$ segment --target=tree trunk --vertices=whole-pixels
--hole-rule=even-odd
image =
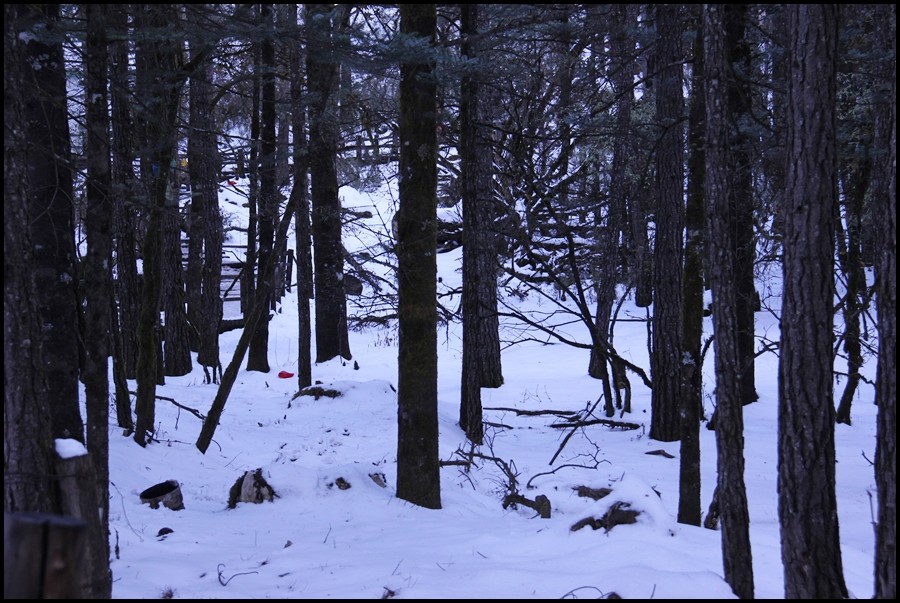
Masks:
[[[597,302],[594,327],[595,337],[600,341],[604,351],[610,344],[610,318],[616,298],[616,287],[619,281],[618,274],[622,258],[619,252],[619,241],[625,218],[629,183],[625,166],[629,160],[632,112],[633,101],[634,41],[626,32],[633,22],[635,17],[633,5],[620,4],[612,7],[612,22],[610,29],[608,77],[612,79],[616,96],[616,127],[613,143],[612,163],[609,178],[609,201],[604,224],[600,222],[601,218],[598,214],[594,220],[597,231],[596,286]],[[611,383],[607,353],[598,349],[591,349],[588,374],[603,381],[603,393],[607,399],[604,406],[606,417],[612,417],[615,413],[615,406],[610,398],[615,386],[616,403],[621,407],[619,390],[614,378]],[[602,61],[605,53],[603,48],[599,48],[597,61]],[[600,195],[599,184],[596,191]]]
[[[211,370],[208,382],[217,383],[216,373],[221,371],[219,344],[219,327],[223,314],[220,286],[222,263],[223,227],[218,201],[218,153],[211,115],[212,69],[209,61],[203,61],[196,72],[190,77],[190,121],[192,125],[188,139],[188,161],[191,189],[191,205],[189,229],[190,243],[187,275],[188,303],[188,315],[197,337],[197,361],[207,373]],[[199,41],[193,41],[192,56],[199,51]]]
[[[463,192],[463,285],[462,294],[463,350],[460,425],[473,443],[481,444],[483,435],[480,387],[499,387],[503,382],[500,359],[499,324],[497,312],[496,251],[492,223],[494,198],[493,191],[493,147],[490,133],[485,127],[488,117],[486,99],[480,90],[479,74],[465,76],[462,85],[460,115]],[[479,4],[462,5],[462,32],[466,39],[463,46],[464,55],[471,60],[481,56],[476,42],[467,38],[477,39],[479,28]]]
[[[286,84],[281,83],[276,86],[277,96],[277,103],[280,108],[277,113],[277,129],[275,159],[276,189],[289,185],[290,180],[290,168],[289,161],[290,145],[291,113],[287,109],[290,103],[289,90]],[[295,40],[290,40],[279,45],[278,52],[279,60],[276,67],[279,71],[290,68],[285,62],[290,60],[286,56],[289,51],[289,46],[295,44]],[[279,24],[284,22],[285,5],[276,5],[276,19]]]
[[[275,99],[275,62],[273,9],[271,4],[261,4],[261,29],[264,35],[260,48],[262,88],[261,93],[261,123],[259,177],[260,183],[258,209],[259,239],[257,274],[259,279],[263,278],[263,268],[273,254],[274,232],[278,206],[276,183],[276,122]],[[247,370],[252,371],[269,372],[270,368],[268,360],[269,311],[258,322],[249,348]],[[257,279],[257,289],[262,289],[261,283]]]
[[[885,160],[887,150],[878,148],[875,130],[889,120],[889,107],[885,101],[895,70],[888,55],[893,39],[883,39],[889,29],[890,11],[881,10],[874,5],[861,4],[849,6],[841,13],[842,29],[852,33],[843,34],[837,50],[842,59],[838,77],[838,178],[840,195],[834,207],[838,266],[838,303],[843,319],[844,328],[838,339],[846,365],[846,378],[835,418],[838,423],[851,424],[851,406],[862,379],[860,372],[863,366],[867,334],[862,331],[862,324],[869,309],[871,292],[867,287],[863,253],[866,245],[871,253],[873,235],[878,229],[873,222],[872,204],[877,197],[887,195],[887,177],[876,165]],[[840,356],[839,347],[834,347],[835,360]],[[870,253],[868,261],[871,266],[875,256]],[[881,24],[884,19],[886,25],[876,29],[874,24]],[[880,137],[887,141],[886,128]]]
[[[255,301],[258,226],[259,172],[260,100],[261,89],[260,84],[261,56],[259,48],[254,47],[252,63],[253,74],[251,78],[252,84],[251,88],[252,104],[250,120],[250,141],[248,175],[249,182],[248,189],[248,224],[245,259],[240,281],[241,303],[241,310],[243,317],[247,319]]]
[[[782,334],[779,368],[779,451],[778,474],[779,516],[782,534],[782,558],[785,570],[785,597],[790,598],[847,598],[843,575],[835,494],[835,456],[832,357],[834,221],[832,209],[836,194],[835,110],[838,20],[837,5],[791,5],[789,9],[791,71],[788,90],[787,177],[783,273]]]
[[[717,413],[716,438],[718,462],[717,488],[721,512],[723,562],[725,579],[739,598],[753,598],[752,558],[749,535],[749,520],[744,475],[742,402],[739,372],[737,298],[738,293],[735,282],[735,246],[729,218],[733,182],[728,131],[730,120],[727,98],[728,69],[724,19],[725,5],[704,5],[704,52],[707,143],[706,152],[706,180],[705,184],[709,238],[714,333],[716,337],[715,362]]]
[[[128,95],[128,45],[127,36],[128,22],[126,9],[121,5],[113,5],[108,9],[107,22],[113,39],[108,42],[111,86],[110,97],[112,147],[111,152],[111,185],[115,272],[110,315],[113,350],[113,370],[117,424],[130,432],[134,428],[127,379],[136,377],[137,344],[136,336],[140,294],[137,275],[135,231],[136,185],[133,168],[130,115]]]
[[[688,142],[688,183],[685,219],[686,232],[684,265],[682,325],[683,333],[682,347],[684,360],[681,367],[680,409],[681,432],[678,522],[699,526],[701,521],[700,421],[702,417],[702,375],[703,361],[701,349],[704,305],[703,299],[704,281],[705,227],[705,156],[704,152],[705,118],[702,18],[697,20],[697,31],[694,43]]]
[[[634,297],[636,306],[643,308],[649,307],[653,301],[652,278],[652,256],[648,231],[648,204],[646,200],[652,193],[649,188],[645,177],[641,177],[634,184],[631,193],[627,197],[629,204],[627,210],[629,221],[628,243],[627,247],[630,251],[629,263],[630,273],[630,281],[634,288]]]
[[[850,425],[852,401],[861,379],[860,370],[863,364],[861,337],[861,319],[866,293],[866,279],[861,257],[861,243],[860,236],[865,197],[868,189],[872,166],[869,158],[858,161],[854,167],[847,166],[840,177],[844,193],[847,228],[843,229],[839,201],[835,198],[834,215],[838,265],[847,282],[842,311],[844,322],[843,346],[847,356],[847,380],[837,408],[836,422]]]
[[[32,262],[33,247],[29,234],[27,205],[27,145],[29,130],[26,126],[25,83],[34,65],[19,34],[32,30],[35,17],[25,5],[4,4],[4,113],[4,221],[4,512],[58,512],[58,483],[55,478],[53,439],[47,386],[39,334],[41,329]]]
[[[141,206],[133,166],[134,154],[131,140],[133,136],[130,106],[133,102],[128,85],[129,77],[128,43],[127,36],[128,22],[127,7],[113,4],[109,10],[110,29],[117,34],[110,42],[111,78],[114,83],[110,90],[112,142],[112,184],[114,196],[115,264],[115,289],[119,330],[122,341],[121,352],[117,357],[128,379],[136,379],[137,347],[137,326],[140,309],[140,286],[137,272],[136,249],[136,229]]]
[[[651,363],[653,384],[652,393],[650,438],[662,441],[677,441],[680,436],[679,402],[682,359],[682,275],[684,216],[683,121],[681,24],[678,5],[656,4],[658,81],[656,92],[656,120],[661,132],[656,154],[656,187],[657,199],[654,265],[654,291]]]
[[[106,36],[107,28],[107,6],[100,4],[86,4],[87,35],[85,45],[86,150],[87,161],[87,214],[85,220],[87,247],[83,273],[84,321],[89,327],[82,334],[85,352],[85,362],[81,377],[85,387],[86,425],[86,443],[95,467],[88,475],[94,479],[96,491],[90,498],[94,503],[90,516],[90,586],[88,594],[93,598],[109,598],[111,593],[109,565],[109,393],[110,317],[112,246],[111,234],[112,218],[109,131],[109,117],[106,92],[108,75]],[[90,482],[81,482],[80,488],[90,488]],[[99,517],[92,510],[100,509]]]
[[[734,275],[736,290],[736,314],[738,334],[738,360],[742,403],[747,404],[759,399],[755,388],[755,351],[754,308],[755,294],[754,271],[755,243],[753,229],[753,206],[752,159],[751,139],[746,124],[752,122],[752,110],[749,105],[752,94],[748,77],[752,70],[749,44],[745,35],[748,18],[748,6],[741,4],[726,4],[725,9],[725,30],[729,72],[727,95],[731,120],[729,127],[729,146],[731,150],[733,178],[731,210],[729,214],[734,235],[733,239],[735,268]]]
[[[180,81],[176,78],[177,63],[180,51],[179,43],[172,37],[160,39],[150,34],[177,21],[174,5],[163,4],[139,7],[136,28],[139,39],[137,54],[138,79],[141,83],[136,109],[146,121],[146,158],[144,174],[148,179],[149,203],[149,222],[144,244],[144,278],[140,319],[138,325],[138,351],[135,441],[142,446],[146,445],[148,435],[153,433],[155,418],[155,395],[161,361],[159,316],[161,300],[163,261],[163,222],[165,216],[171,166],[175,151],[176,123],[180,92]]]
[[[293,172],[294,180],[291,195],[291,202],[296,213],[295,238],[295,245],[297,252],[297,282],[299,347],[298,364],[298,388],[302,389],[312,384],[312,343],[310,302],[313,292],[313,280],[311,254],[309,203],[307,194],[308,184],[308,150],[305,131],[306,123],[303,90],[302,52],[299,44],[292,44],[290,51],[292,122],[293,136]],[[295,24],[298,10],[295,3],[290,12]]]
[[[877,96],[875,139],[881,160],[877,162],[873,214],[878,216],[876,271],[879,352],[877,362],[875,400],[878,407],[875,471],[878,502],[875,555],[875,597],[894,600],[896,596],[896,428],[896,402],[897,398],[896,375],[896,234],[896,6],[884,4],[876,8],[876,31],[883,48],[890,46],[892,50],[881,72],[883,89],[887,89],[886,82],[890,79],[890,96]]]
[[[123,359],[123,339],[120,325],[118,321],[115,295],[111,294],[109,301],[110,309],[110,326],[113,361],[113,380],[115,392],[116,424],[125,430],[127,435],[132,435],[134,424],[131,412],[131,401]]]
[[[765,11],[764,27],[771,32],[772,42],[768,55],[771,86],[771,135],[767,142],[764,138],[762,175],[764,183],[763,207],[767,216],[771,216],[772,240],[768,248],[771,255],[778,254],[783,238],[785,170],[786,92],[789,65],[786,59],[787,51],[787,36],[786,5],[768,5]]]
[[[437,139],[436,134],[436,85],[432,75],[435,60],[432,47],[436,28],[436,8],[434,4],[402,4],[400,8],[401,34],[429,41],[428,48],[410,47],[401,65],[399,130],[400,134],[400,207],[397,220],[399,320],[397,497],[421,506],[436,509],[441,507],[438,440],[437,377],[436,236]]]
[[[186,312],[181,243],[181,217],[179,207],[179,195],[174,170],[171,170],[165,196],[166,209],[161,223],[164,231],[162,236],[163,244],[162,250],[163,270],[162,303],[165,319],[163,335],[164,343],[164,375],[181,376],[190,373],[192,366],[189,325]]]
[[[335,92],[337,88],[338,66],[325,52],[307,54],[307,71],[310,102],[309,161],[312,195],[312,233],[314,250],[316,362],[324,362],[339,356],[349,360],[351,356],[347,329],[346,298],[343,286],[343,248],[341,240],[341,211],[335,162],[338,140]],[[307,4],[307,35],[309,47],[327,49],[333,46],[330,5]]]
[[[54,437],[75,439],[84,443],[84,429],[78,403],[79,352],[77,339],[78,309],[76,286],[73,195],[66,98],[66,77],[59,29],[59,5],[29,5],[25,18],[31,22],[45,24],[47,36],[29,38],[24,48],[26,65],[23,96],[29,100],[23,108],[29,159],[26,165],[30,235],[33,246],[32,263],[35,278],[40,321],[43,326],[40,337],[47,380]]]

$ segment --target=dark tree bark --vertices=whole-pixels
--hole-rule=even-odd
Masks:
[[[131,400],[126,379],[135,379],[137,350],[136,335],[140,293],[137,276],[135,230],[136,214],[135,183],[131,137],[128,79],[128,24],[126,8],[122,5],[113,5],[108,9],[107,20],[111,38],[108,42],[110,86],[111,134],[111,186],[113,221],[113,236],[115,275],[110,315],[113,351],[113,371],[117,425],[130,433],[134,426],[131,410]]]
[[[258,280],[263,277],[264,267],[273,253],[275,222],[278,210],[276,179],[276,147],[275,70],[274,26],[272,4],[261,4],[261,29],[263,36],[260,44],[261,90],[261,118],[259,176],[260,183],[258,209],[259,243],[257,260],[258,264],[257,268]],[[269,312],[258,321],[248,352],[247,371],[269,372],[270,368],[268,358]],[[261,283],[257,280],[256,289],[262,289]]]
[[[208,164],[204,155],[210,150],[209,141],[212,132],[209,107],[211,85],[204,86],[204,80],[211,75],[211,69],[205,64],[197,67],[188,79],[188,124],[187,145],[188,179],[191,191],[190,204],[186,218],[186,227],[188,238],[187,261],[184,273],[185,297],[190,333],[191,350],[199,351],[203,315],[201,303],[202,288],[201,279],[203,264],[204,237],[206,225],[203,219],[203,209],[208,197],[203,199],[204,185],[204,171],[201,166]],[[188,45],[192,60],[196,55],[199,42],[189,36]]]
[[[785,570],[785,594],[787,598],[847,598],[843,575],[835,494],[835,458],[832,353],[834,234],[833,207],[836,195],[835,107],[838,22],[837,5],[791,5],[789,9],[790,55],[791,68],[788,91],[787,176],[783,277],[784,289],[781,324],[782,335],[779,368],[779,452],[778,471],[779,517],[782,534],[782,558]]]
[[[876,263],[879,282],[878,286],[879,346],[876,393],[876,402],[879,406],[877,429],[876,469],[876,481],[878,488],[878,521],[876,533],[876,581],[875,594],[877,598],[896,599],[896,401],[897,397],[896,378],[896,212],[896,170],[892,169],[889,197],[885,198],[883,215],[889,216],[881,228],[882,241]],[[889,165],[896,166],[896,103],[894,90],[892,113],[893,128],[891,134]]]
[[[123,340],[120,324],[118,320],[116,299],[114,294],[109,298],[110,310],[110,325],[113,362],[113,378],[115,398],[116,424],[124,430],[127,436],[132,434],[134,427],[134,423],[131,411],[131,400],[123,359]]]
[[[138,155],[141,161],[142,199],[147,218],[142,251],[144,263],[140,321],[155,309],[147,306],[149,293],[159,297],[155,310],[164,313],[164,324],[157,326],[157,384],[164,384],[166,374],[183,375],[190,371],[191,361],[184,293],[180,241],[180,216],[175,172],[177,161],[177,116],[183,76],[178,72],[182,59],[184,34],[181,30],[177,7],[173,5],[144,5],[133,7],[136,38],[135,67],[136,93],[132,103],[136,124],[141,125]],[[152,272],[147,266],[148,249],[151,256]],[[139,341],[139,347],[144,347],[149,341]],[[167,33],[161,36],[158,28],[163,28]],[[138,325],[139,334],[147,325]]]
[[[785,173],[786,90],[788,73],[786,5],[766,5],[763,27],[770,32],[771,42],[767,57],[771,74],[771,134],[768,140],[764,139],[761,176],[764,182],[764,192],[767,202],[762,205],[767,214],[772,216],[772,241],[770,245],[770,253],[774,255],[779,252],[783,236]]]
[[[307,194],[308,184],[308,150],[306,136],[306,119],[303,89],[304,75],[302,69],[302,52],[298,43],[290,46],[291,92],[293,143],[293,186],[290,200],[296,213],[295,236],[295,246],[297,254],[298,335],[299,339],[298,372],[298,389],[312,385],[312,333],[310,303],[313,293],[313,281],[310,234],[309,200]],[[289,13],[297,24],[298,5],[293,4]]]
[[[429,48],[410,47],[401,64],[399,133],[400,137],[400,206],[397,219],[399,320],[398,399],[398,450],[397,497],[421,506],[436,509],[441,507],[438,441],[437,382],[436,238],[437,139],[436,134],[436,84],[433,73],[435,58],[430,54],[436,31],[436,9],[434,4],[401,4],[400,9],[401,34],[429,41]]]
[[[561,119],[554,120],[552,127],[560,143],[558,159],[555,161],[554,170],[562,179],[557,188],[555,201],[558,207],[567,209],[570,205],[569,195],[571,187],[568,179],[573,149],[571,115],[573,109],[572,102],[573,76],[577,56],[572,51],[572,27],[570,22],[573,5],[563,3],[552,5],[553,19],[559,29],[551,45],[551,52],[556,55],[552,60],[556,63],[554,70],[559,92],[559,99],[555,109]]]
[[[747,404],[759,399],[755,388],[755,322],[754,309],[755,291],[754,272],[755,244],[753,229],[753,199],[751,134],[748,127],[753,121],[750,103],[752,96],[748,74],[752,72],[750,49],[745,32],[748,21],[748,6],[743,4],[726,4],[725,9],[725,29],[729,74],[727,94],[731,119],[729,126],[729,145],[732,150],[731,157],[733,174],[732,203],[729,216],[732,224],[735,268],[734,275],[736,290],[736,314],[738,334],[738,360],[742,403]]]
[[[309,46],[322,51],[307,54],[307,68],[309,104],[309,162],[312,196],[312,233],[314,250],[316,362],[324,362],[339,356],[351,359],[347,326],[346,296],[343,286],[343,248],[341,240],[341,210],[335,161],[338,141],[336,103],[334,97],[337,87],[338,67],[331,51],[333,44],[330,5],[308,4],[306,8],[307,38]]]
[[[897,533],[896,512],[896,316],[896,101],[896,6],[884,4],[876,8],[876,31],[883,46],[892,48],[879,89],[887,91],[890,78],[889,95],[877,95],[875,138],[880,160],[876,162],[877,177],[872,187],[875,191],[873,213],[878,216],[876,274],[879,350],[877,364],[875,400],[878,408],[875,474],[878,491],[878,515],[876,531],[875,564],[875,597],[894,600],[896,596],[896,537]]]
[[[189,108],[191,129],[188,139],[188,161],[191,189],[191,200],[189,230],[190,237],[188,267],[186,274],[188,298],[188,316],[197,337],[197,361],[205,370],[207,383],[218,383],[217,373],[221,373],[219,342],[219,328],[223,313],[220,287],[222,263],[223,229],[218,200],[218,152],[211,114],[212,84],[212,69],[209,61],[203,61],[190,78]],[[192,44],[192,55],[196,56],[200,44],[195,40]]]
[[[606,350],[610,344],[610,319],[616,299],[616,290],[620,261],[619,244],[620,232],[624,225],[629,181],[625,167],[629,160],[633,100],[634,40],[626,33],[635,21],[635,5],[618,4],[611,7],[608,77],[612,80],[616,96],[616,128],[613,143],[613,154],[609,180],[609,201],[605,221],[598,214],[595,218],[597,259],[596,282],[597,305],[595,314],[594,337],[601,342],[601,349],[592,349],[588,368],[589,376],[601,379],[605,399],[604,410],[607,417],[614,416],[616,406],[622,407],[618,385],[615,378],[617,371],[612,371],[614,379],[610,381],[610,367]],[[604,52],[602,41],[597,49],[598,60],[603,60]],[[615,387],[616,405],[611,399]],[[597,184],[596,194],[601,193]],[[592,29],[592,35],[600,34]]]
[[[289,84],[280,81],[276,86],[277,124],[276,149],[275,155],[276,173],[276,187],[280,188],[289,184],[290,172],[289,158],[290,146],[291,114],[288,109],[290,105],[289,90]],[[285,43],[281,43],[277,51],[278,55],[278,63],[276,67],[279,71],[289,69],[289,59],[287,55],[290,46],[297,43],[295,40],[290,40]],[[278,4],[276,8],[276,20],[279,24],[284,22],[285,5]]]
[[[497,280],[498,256],[498,239],[494,222],[497,213],[494,179],[494,138],[490,128],[491,117],[490,98],[486,91],[480,87],[473,92],[475,126],[471,134],[475,155],[471,174],[473,179],[467,183],[477,182],[475,215],[478,221],[475,266],[475,271],[479,275],[474,293],[477,300],[479,327],[476,346],[479,356],[481,387],[500,388],[503,382],[499,329]],[[485,51],[478,49],[475,55],[490,60]],[[476,23],[482,21],[476,17]]]
[[[480,90],[479,73],[464,76],[461,92],[460,126],[463,190],[463,279],[462,300],[463,348],[460,423],[470,441],[481,445],[483,437],[480,387],[499,387],[503,382],[500,357],[499,322],[497,313],[496,246],[492,222],[494,198],[493,191],[493,147],[490,133],[487,129],[487,100]],[[462,53],[472,61],[481,56],[476,40],[479,32],[479,4],[468,4],[461,7],[462,34],[465,38]]]
[[[37,200],[46,201],[47,190],[38,186],[35,170],[43,168],[45,180],[61,175],[48,163],[48,156],[67,163],[67,147],[51,146],[39,150],[34,144],[61,143],[50,130],[61,127],[52,111],[39,120],[46,131],[42,133],[35,122],[34,108],[26,109],[26,104],[44,105],[33,96],[36,80],[64,82],[61,48],[63,36],[56,28],[59,5],[32,5],[26,8],[4,6],[4,434],[4,512],[37,512],[71,516],[85,521],[87,538],[74,593],[66,593],[77,598],[105,598],[110,593],[106,522],[96,512],[103,508],[97,499],[98,481],[89,455],[61,461],[54,452],[54,437],[74,437],[54,434],[50,395],[55,395],[46,382],[49,373],[42,355],[46,348],[41,335],[47,328],[37,302],[41,297],[35,281],[33,247],[30,237],[28,207]],[[85,377],[89,390],[88,410],[93,421],[96,417],[96,372],[88,365]],[[71,461],[85,468],[79,481],[66,483],[64,472]],[[94,53],[96,38],[86,41],[87,55],[102,64],[106,59]],[[100,331],[96,340],[86,343],[92,356],[105,334]],[[88,313],[109,311],[109,295],[100,302],[104,309],[88,308]],[[73,321],[64,326],[77,335],[77,323]],[[56,403],[77,404],[77,394],[74,400],[51,400]],[[94,69],[88,76],[88,89],[93,85]],[[60,116],[65,123],[66,115],[64,102]],[[34,54],[39,45],[48,53]],[[60,98],[58,89],[47,100]],[[97,455],[99,463],[106,463],[104,455]],[[97,435],[92,433],[91,442],[97,445]],[[96,235],[95,222],[90,225],[91,233]],[[67,136],[67,130],[55,134]]]
[[[702,19],[697,19],[697,32],[694,40],[688,142],[688,177],[685,222],[686,229],[684,271],[682,284],[683,298],[682,322],[683,334],[682,348],[684,361],[681,367],[680,409],[681,429],[678,522],[699,526],[701,521],[700,421],[702,417],[702,358],[704,267],[705,241],[705,200],[704,196],[705,178],[705,115]]]
[[[112,185],[115,198],[113,209],[114,215],[116,277],[115,284],[121,351],[114,359],[121,367],[128,379],[136,378],[137,346],[136,336],[141,294],[137,271],[136,250],[136,229],[141,206],[133,166],[134,159],[131,111],[130,107],[133,102],[129,88],[129,45],[127,37],[128,23],[127,7],[115,4],[110,6],[108,21],[116,36],[110,41],[111,81],[110,92],[112,143]]]
[[[860,370],[863,364],[860,315],[864,308],[866,293],[866,278],[861,256],[861,232],[865,198],[869,185],[872,167],[871,159],[867,157],[847,162],[854,165],[846,165],[839,169],[847,224],[847,229],[843,228],[839,200],[835,199],[833,223],[835,227],[838,265],[846,281],[846,289],[841,310],[844,322],[843,347],[847,357],[847,380],[840,398],[836,414],[836,422],[850,425],[852,401],[861,379]]]
[[[717,489],[721,514],[723,561],[725,579],[739,598],[753,598],[752,558],[749,535],[749,520],[744,475],[742,402],[739,369],[737,302],[738,293],[735,282],[735,247],[729,219],[733,192],[729,139],[729,104],[727,100],[728,71],[724,16],[725,5],[704,5],[704,52],[706,116],[706,178],[705,182],[714,332],[716,337],[715,360],[717,415],[716,438],[718,462]]]
[[[28,160],[26,168],[30,236],[33,247],[32,266],[35,277],[40,322],[43,326],[40,339],[46,375],[54,437],[75,439],[83,443],[85,439],[78,401],[78,374],[79,368],[78,329],[74,232],[73,191],[66,98],[66,77],[59,29],[59,5],[29,5],[23,14],[28,21],[45,25],[46,36],[29,38],[24,47],[25,61],[33,67],[25,70],[23,95],[28,101],[24,107]]]
[[[636,185],[635,194],[629,195],[629,205],[627,214],[630,220],[629,241],[631,250],[630,261],[631,275],[635,293],[635,304],[639,307],[649,307],[653,302],[652,279],[652,256],[649,243],[647,210],[644,198],[650,194],[645,185]]]
[[[337,78],[337,114],[339,130],[352,130],[358,127],[359,123],[353,80],[353,69],[351,65],[344,63],[339,63],[337,67],[338,71]],[[345,32],[349,28],[352,4],[335,4],[336,11],[335,20],[338,31]]]
[[[140,6],[136,27],[138,39],[137,56],[138,76],[142,83],[136,108],[146,124],[146,167],[144,174],[148,181],[149,201],[149,222],[144,244],[144,273],[140,319],[138,325],[138,346],[135,441],[142,446],[146,445],[148,435],[153,433],[155,418],[155,395],[161,360],[159,315],[161,303],[163,260],[163,222],[167,208],[171,172],[170,167],[175,154],[176,123],[181,84],[177,72],[180,43],[173,37],[161,38],[155,33],[178,21],[174,5],[161,4]]]
[[[674,441],[680,438],[679,407],[682,359],[682,327],[681,323],[684,219],[683,116],[681,22],[679,5],[659,4],[656,8],[658,82],[656,86],[656,122],[661,131],[656,154],[656,188],[657,198],[653,288],[654,292],[651,362],[653,384],[652,393],[650,438],[662,441]]]
[[[187,318],[181,246],[181,222],[178,187],[173,169],[166,189],[165,210],[161,223],[163,230],[162,236],[163,246],[161,250],[163,264],[162,306],[165,318],[163,333],[164,346],[163,359],[165,375],[180,376],[189,373],[192,369],[190,328]]]
[[[848,6],[841,14],[842,32],[838,53],[843,58],[839,67],[837,108],[838,122],[838,177],[840,194],[834,207],[839,281],[838,303],[843,319],[843,329],[838,340],[846,361],[846,378],[835,418],[838,423],[851,424],[851,405],[862,380],[863,354],[868,336],[862,329],[864,314],[868,313],[872,291],[867,286],[864,262],[872,266],[875,256],[871,253],[873,234],[878,229],[872,218],[874,214],[871,204],[876,198],[887,195],[887,173],[877,166],[886,158],[886,151],[875,142],[876,128],[882,128],[881,138],[886,141],[888,136],[885,124],[889,118],[887,95],[895,70],[889,55],[892,39],[884,39],[890,26],[878,27],[882,22],[890,23],[890,11],[878,5],[860,4]],[[837,360],[839,347],[834,349]]]
[[[108,61],[107,52],[107,4],[86,4],[85,8],[87,27],[85,47],[85,72],[87,184],[87,213],[85,219],[87,250],[83,271],[84,315],[85,330],[82,334],[85,356],[82,378],[85,388],[86,422],[86,444],[93,460],[96,479],[96,503],[100,506],[99,528],[101,537],[92,539],[94,546],[89,547],[91,573],[90,594],[92,598],[110,598],[112,586],[109,565],[109,376],[108,361],[111,341],[110,318],[112,247],[112,218],[109,119],[107,99]]]
[[[241,293],[241,311],[245,320],[252,309],[255,298],[256,283],[255,270],[257,259],[258,215],[259,184],[258,179],[259,172],[258,165],[260,126],[260,102],[261,88],[260,84],[261,54],[259,48],[254,47],[253,51],[251,85],[252,106],[250,120],[250,141],[248,175],[248,223],[245,259],[240,283]]]
[[[33,247],[29,234],[27,204],[27,137],[25,99],[26,81],[34,64],[20,42],[19,33],[31,30],[35,17],[25,5],[4,4],[4,112],[4,221],[4,492],[4,512],[59,512],[58,483],[55,478],[52,428],[48,400],[49,393],[39,335],[41,328],[32,264]]]

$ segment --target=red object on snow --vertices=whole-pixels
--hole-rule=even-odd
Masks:
[[[234,186],[237,184],[236,182],[232,180],[228,180],[228,184]]]
[[[294,373],[289,372],[285,371],[282,371],[278,373],[278,377],[283,379],[290,378],[294,376]]]

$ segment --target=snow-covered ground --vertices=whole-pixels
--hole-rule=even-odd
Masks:
[[[396,497],[397,325],[350,331],[352,362],[336,360],[314,366],[313,379],[342,393],[340,398],[297,396],[296,378],[278,378],[279,371],[295,373],[298,354],[296,287],[270,322],[269,374],[240,371],[207,454],[201,454],[195,446],[202,422],[164,399],[156,402],[157,442],[143,449],[110,424],[110,519],[114,598],[508,598],[597,598],[614,592],[625,598],[734,598],[723,578],[720,532],[677,524],[679,444],[649,440],[650,391],[632,376],[633,412],[620,420],[642,424],[636,431],[592,425],[570,438],[553,464],[549,463],[570,430],[550,427],[561,419],[551,414],[529,416],[498,409],[583,411],[599,399],[601,383],[587,376],[588,352],[553,342],[506,319],[502,323],[504,386],[483,391],[487,438],[479,453],[504,461],[478,460],[470,472],[454,464],[441,469],[442,510],[421,509]],[[745,408],[745,458],[756,597],[784,598],[776,492],[777,357],[767,352],[757,362],[759,401]],[[853,407],[853,426],[836,425],[838,502],[844,571],[852,597],[869,598],[873,595],[875,406],[872,386],[862,384]],[[453,322],[439,327],[439,407],[441,460],[458,460],[457,450],[469,448],[458,424],[461,353],[461,326]],[[389,234],[395,199],[386,187],[367,194],[343,187],[344,206],[373,212],[344,229],[349,250],[375,246],[389,260]],[[197,367],[190,375],[168,378],[158,392],[206,415],[217,390]],[[275,491],[275,501],[226,507],[230,488],[244,472],[259,468]],[[646,323],[618,322],[614,342],[620,354],[648,371]],[[184,498],[184,510],[152,509],[138,499],[141,491],[165,480],[177,480]],[[525,506],[502,508],[508,481],[503,465],[516,475],[520,495],[548,497],[553,511],[547,520]],[[617,501],[640,513],[635,523],[604,529],[570,530],[580,519],[599,518]],[[703,510],[712,497],[716,468],[714,432],[702,429]],[[460,284],[461,249],[438,255],[441,292],[448,293]],[[778,325],[772,314],[758,313],[757,332],[775,339]],[[712,350],[705,360],[706,413],[712,413]],[[222,335],[222,364],[227,366],[241,332]],[[613,490],[599,501],[577,495],[577,486]],[[222,208],[241,220],[240,206],[222,192]],[[549,310],[549,302],[532,294],[518,303]],[[384,275],[387,290],[391,271],[373,261],[365,266]],[[619,316],[645,317],[628,300]],[[459,306],[459,294],[440,298],[451,311]],[[584,342],[588,337],[571,324],[567,330]],[[674,458],[650,453],[662,449]],[[350,297],[350,314],[359,314]]]

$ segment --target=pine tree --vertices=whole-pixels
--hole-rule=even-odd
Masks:
[[[837,5],[792,5],[789,9],[790,54],[791,66],[788,90],[787,175],[781,330],[782,336],[779,365],[778,484],[780,522],[782,534],[782,559],[785,570],[785,594],[787,598],[846,598],[848,594],[843,575],[835,493],[835,461],[832,351],[834,239],[833,205],[837,194],[836,181],[835,110],[838,20]]]
[[[441,507],[438,441],[437,384],[436,236],[437,208],[436,188],[437,184],[436,85],[433,73],[435,59],[427,53],[432,53],[436,26],[435,4],[403,4],[400,9],[401,34],[426,40],[430,44],[421,50],[411,44],[401,64],[400,101],[400,170],[399,193],[400,206],[397,225],[399,316],[397,497],[421,506],[436,509]]]

